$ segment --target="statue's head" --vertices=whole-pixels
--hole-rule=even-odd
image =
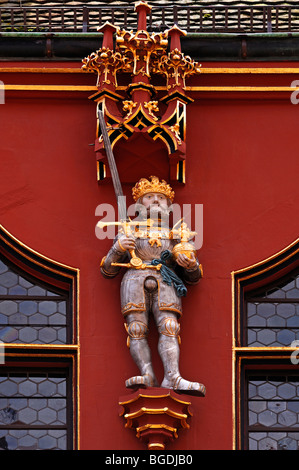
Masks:
[[[149,179],[141,178],[136,184],[132,190],[132,194],[137,206],[142,204],[141,210],[137,208],[138,212],[144,212],[144,208],[147,211],[146,216],[152,218],[164,218],[169,216],[169,210],[174,198],[174,192],[169,184],[155,176],[151,176]]]

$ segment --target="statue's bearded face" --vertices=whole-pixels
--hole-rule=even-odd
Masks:
[[[150,217],[152,219],[164,219],[169,216],[169,208],[170,202],[167,197],[163,194],[159,193],[147,193],[141,198],[140,202],[144,207],[146,209],[147,217]]]

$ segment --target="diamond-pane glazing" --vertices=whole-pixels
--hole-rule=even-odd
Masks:
[[[248,415],[249,437],[249,449],[256,450],[282,450],[299,449],[298,445],[299,441],[299,376],[293,375],[271,376],[265,376],[248,377]]]
[[[284,283],[270,289],[259,296],[247,300],[247,346],[256,347],[290,346],[292,342],[299,340],[299,276],[293,276]]]
[[[249,432],[249,450],[299,450],[299,432]]]
[[[60,344],[65,344],[67,341],[67,321],[68,301],[65,295],[61,295],[37,284],[32,283],[19,274],[14,272],[10,267],[0,260],[0,340],[7,343]]]
[[[4,261],[0,260],[0,295],[16,295],[39,296],[43,296],[48,295],[53,296],[57,296],[58,294],[52,291],[32,283],[17,273],[13,272],[13,270],[4,263]]]
[[[22,450],[47,449],[66,449],[67,443],[67,399],[66,395],[67,387],[67,378],[61,374],[29,373],[0,373],[0,449]]]

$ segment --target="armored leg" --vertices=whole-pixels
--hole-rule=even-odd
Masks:
[[[128,335],[128,344],[130,351],[132,357],[139,369],[141,375],[132,377],[126,380],[126,387],[143,386],[157,386],[158,384],[152,366],[150,349],[147,342],[148,324],[148,315],[145,313],[139,313],[137,314],[129,314],[127,317],[127,323],[125,325]]]
[[[173,389],[200,395],[200,396],[205,395],[205,386],[197,382],[192,382],[181,377],[179,369],[179,360],[180,350],[179,345],[180,341],[179,336],[180,326],[177,320],[176,314],[166,311],[160,312],[157,307],[153,309],[159,332],[159,338],[158,349],[164,368],[164,378],[162,382],[161,387]]]

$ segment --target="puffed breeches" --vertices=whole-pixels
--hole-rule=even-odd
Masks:
[[[143,270],[129,269],[125,274],[122,280],[121,287],[121,306],[123,315],[126,316],[131,313],[144,312],[150,311],[153,301],[157,303],[156,307],[161,311],[167,311],[175,313],[180,317],[182,314],[182,309],[181,298],[177,296],[175,288],[171,285],[170,286],[164,282],[160,273],[154,269],[147,269]],[[157,292],[153,295],[149,294],[146,289],[145,284],[148,278],[156,280],[157,286]]]

